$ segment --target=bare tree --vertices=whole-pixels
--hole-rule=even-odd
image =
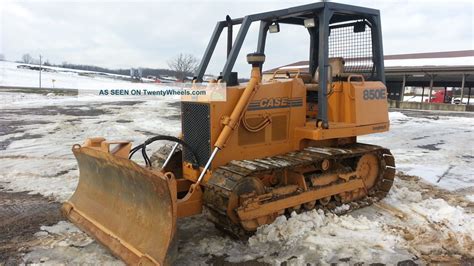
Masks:
[[[28,54],[24,54],[22,57],[22,62],[28,64],[32,63],[33,61],[33,59],[31,55],[27,53]]]
[[[186,76],[192,74],[196,69],[198,65],[198,61],[196,57],[190,54],[185,54],[181,53],[169,61],[168,60],[168,65],[172,70],[176,72],[176,78],[183,81],[185,80]]]

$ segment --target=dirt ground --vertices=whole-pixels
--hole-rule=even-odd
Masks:
[[[18,265],[21,261],[21,257],[28,249],[35,239],[34,234],[38,232],[43,225],[52,225],[63,219],[59,213],[60,203],[54,201],[37,194],[32,195],[27,192],[9,192],[4,190],[0,186],[0,266],[3,262],[6,265]]]

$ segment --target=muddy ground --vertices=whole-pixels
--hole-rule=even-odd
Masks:
[[[33,245],[36,238],[34,234],[40,230],[40,227],[45,225],[49,226],[54,224],[63,219],[59,213],[60,204],[51,199],[46,198],[38,194],[31,195],[26,192],[13,192],[4,190],[0,186],[0,266],[3,262],[6,265],[17,265],[22,262],[21,256],[27,252],[29,247]]]

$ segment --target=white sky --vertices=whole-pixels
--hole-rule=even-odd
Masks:
[[[51,62],[56,63],[66,62],[81,64],[88,64],[114,68],[145,67],[166,68],[168,60],[181,52],[192,54],[199,58],[202,56],[216,22],[224,19],[227,14],[234,18],[250,14],[295,6],[310,3],[315,1],[240,1],[236,0],[222,1],[96,1],[20,1],[0,0],[0,53],[4,54],[7,60],[19,60],[24,53],[29,53],[36,58],[40,53]],[[410,1],[342,0],[337,2],[374,8],[381,10],[385,54],[444,51],[474,49],[473,25],[474,1],[461,0],[447,1]],[[280,34],[268,34],[266,54],[267,58],[265,69],[307,59],[309,45],[307,32],[304,28],[282,25]],[[250,30],[234,70],[250,71],[245,61],[245,55],[255,50],[258,25],[254,25]],[[208,70],[215,75],[221,70],[225,59],[225,33]],[[246,72],[238,76],[249,76]],[[239,30],[234,27],[234,34]]]

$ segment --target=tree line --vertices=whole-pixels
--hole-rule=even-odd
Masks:
[[[188,77],[193,76],[198,64],[198,60],[194,55],[181,53],[170,59],[167,63],[169,68],[140,68],[143,77],[152,76],[158,77],[166,75],[169,76],[174,76],[180,80],[184,80]],[[66,68],[89,71],[109,73],[111,74],[128,75],[130,74],[130,69],[113,69],[91,65],[83,64],[78,64],[63,62],[60,64],[56,64],[50,63],[48,59],[45,59],[42,63],[42,65],[47,66],[59,67]],[[27,53],[22,56],[20,61],[16,62],[28,64],[40,64],[39,59],[33,57]]]

